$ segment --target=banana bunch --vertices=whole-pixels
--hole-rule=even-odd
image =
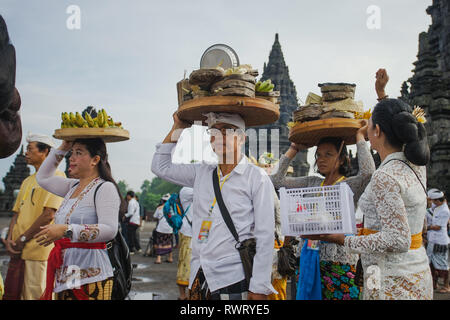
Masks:
[[[62,122],[61,123],[61,128],[111,128],[119,128],[123,129],[121,122],[114,122],[111,116],[106,113],[105,109],[102,109],[97,112],[97,117],[92,118],[91,114],[86,112],[84,117],[78,112],[72,113],[74,112],[63,112],[61,115]]]
[[[255,86],[255,91],[258,92],[272,92],[275,86],[271,81],[270,79],[266,80],[264,82],[258,81]]]

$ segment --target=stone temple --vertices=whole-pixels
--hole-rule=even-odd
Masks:
[[[432,5],[428,7],[426,11],[432,18],[432,22],[427,32],[422,32],[419,36],[419,44],[417,60],[414,64],[413,76],[402,84],[401,98],[413,106],[419,106],[424,109],[427,115],[427,121],[426,126],[431,157],[427,169],[427,188],[438,188],[444,191],[448,197],[450,193],[450,0],[433,0]]]
[[[288,150],[291,143],[288,139],[289,131],[287,123],[292,121],[292,113],[298,108],[297,93],[295,86],[289,75],[289,69],[285,61],[277,33],[270,53],[268,63],[264,65],[263,73],[261,77],[261,82],[270,79],[275,85],[274,91],[280,91],[280,116],[277,122],[269,125],[261,126],[255,128],[258,133],[260,143],[258,147],[257,156],[250,147],[250,155],[256,158],[265,151],[271,152],[271,135],[274,140],[279,141],[279,155],[280,157]],[[307,151],[303,151],[298,153],[291,163],[294,170],[293,176],[306,176],[309,171],[309,165],[307,161]],[[265,132],[267,132],[267,146],[262,145],[261,141],[266,140],[260,138],[265,137]],[[246,154],[249,149],[248,143],[246,146]],[[278,132],[279,139],[274,133],[272,132]]]
[[[3,181],[5,188],[4,192],[0,196],[0,215],[9,214],[14,206],[16,196],[14,192],[19,190],[24,179],[30,175],[30,169],[26,162],[25,156],[23,152],[23,146],[20,152],[16,157],[12,166],[7,174],[3,179]]]

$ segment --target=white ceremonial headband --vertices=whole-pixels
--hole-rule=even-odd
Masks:
[[[203,115],[207,117],[206,122],[208,124],[208,128],[212,128],[216,123],[224,123],[233,125],[244,131],[245,131],[245,122],[243,118],[239,115],[238,114],[224,113],[217,113],[209,112],[211,113],[203,114]]]
[[[29,132],[27,136],[26,140],[28,143],[33,142],[40,142],[50,146],[50,147],[55,148],[56,146],[55,142],[48,136],[40,134],[33,134]]]

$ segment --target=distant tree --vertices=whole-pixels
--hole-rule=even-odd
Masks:
[[[119,188],[120,194],[121,192],[122,197],[125,197],[128,191],[128,185],[124,180],[120,180],[117,184]]]
[[[178,193],[181,189],[182,187],[175,184],[173,184],[162,179],[158,177],[154,177],[156,178],[153,178],[150,184],[150,188],[149,190],[151,193],[158,194],[162,195],[168,193]]]
[[[156,177],[151,180],[153,181],[146,180],[142,183],[139,197],[140,199],[140,203],[144,206],[146,210],[154,211],[159,203],[162,196],[167,193],[177,193],[181,190],[181,186],[175,185],[157,177]]]

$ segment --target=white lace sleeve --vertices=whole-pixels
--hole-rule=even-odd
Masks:
[[[369,191],[374,197],[376,212],[381,223],[381,229],[377,233],[365,236],[348,236],[345,240],[345,246],[358,253],[389,252],[407,252],[411,243],[411,236],[405,206],[401,194],[401,190],[400,186],[394,178],[383,172],[376,172],[373,176]]]

